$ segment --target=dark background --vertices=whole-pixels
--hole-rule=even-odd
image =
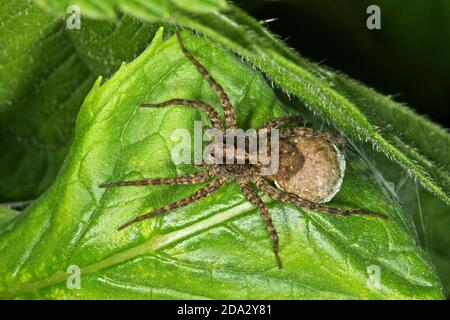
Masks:
[[[250,14],[260,20],[278,18],[265,26],[280,37],[289,45],[294,48],[303,56],[337,69],[385,94],[392,95],[396,101],[403,102],[418,112],[447,127],[449,126],[450,93],[450,0],[380,0],[376,1],[354,0],[282,0],[278,1],[260,0],[255,1],[241,0],[236,3]],[[369,30],[366,26],[366,19],[370,16],[365,11],[370,4],[377,4],[381,10],[381,30]]]

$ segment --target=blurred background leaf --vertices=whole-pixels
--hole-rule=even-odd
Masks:
[[[20,212],[13,210],[8,207],[4,206],[0,206],[0,225],[8,222],[12,220],[18,216]]]
[[[49,187],[58,172],[72,139],[76,115],[86,95],[92,86],[96,77],[102,75],[107,78],[125,61],[131,61],[146,47],[157,29],[154,25],[146,24],[130,17],[119,15],[116,22],[95,21],[83,18],[84,29],[78,30],[65,30],[65,20],[56,18],[26,0],[9,1],[1,0],[0,22],[0,148],[4,154],[0,158],[0,202],[20,201],[34,199]]]

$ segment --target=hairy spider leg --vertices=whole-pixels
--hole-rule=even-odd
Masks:
[[[295,115],[293,116],[287,116],[274,119],[271,120],[265,123],[262,129],[267,129],[278,128],[281,126],[289,124],[295,122],[299,122],[303,120],[303,117],[300,115]]]
[[[383,219],[388,219],[387,215],[366,210],[360,209],[347,210],[345,209],[325,206],[299,197],[293,194],[282,191],[272,186],[265,180],[261,178],[255,179],[255,184],[264,192],[270,197],[281,202],[289,204],[293,204],[303,208],[319,212],[324,212],[329,214],[342,216],[357,215],[366,215],[375,217]]]
[[[181,48],[183,52],[186,56],[193,64],[199,72],[203,77],[218,94],[224,111],[227,128],[236,128],[236,115],[232,104],[230,99],[227,94],[224,90],[222,86],[216,81],[206,69],[189,51],[185,46],[182,39],[180,34],[177,32],[177,37]]]
[[[185,99],[173,99],[159,103],[151,104],[153,103],[145,103],[141,104],[141,107],[148,108],[160,108],[172,105],[186,106],[202,110],[206,113],[210,120],[214,128],[218,129],[218,130],[222,131],[224,130],[222,122],[218,114],[212,106],[201,101],[197,101]]]
[[[222,176],[198,190],[194,193],[188,197],[184,198],[160,208],[154,210],[146,214],[140,215],[124,224],[117,229],[121,230],[135,223],[148,219],[152,218],[172,210],[182,207],[186,206],[201,199],[205,198],[219,189],[223,185],[226,180]]]
[[[267,226],[269,233],[271,237],[273,246],[273,250],[278,268],[281,269],[282,265],[281,260],[279,256],[279,238],[271,217],[269,210],[261,199],[252,189],[248,182],[240,179],[239,184],[242,191],[247,200],[255,206],[259,211]]]
[[[201,183],[213,177],[213,175],[210,171],[201,172],[188,174],[175,177],[165,178],[146,179],[129,181],[121,181],[108,183],[104,183],[98,186],[101,188],[107,188],[119,186],[136,186],[159,185],[179,185],[194,184]]]

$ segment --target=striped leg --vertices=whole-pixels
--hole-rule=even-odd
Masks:
[[[181,49],[186,56],[193,64],[204,78],[218,94],[222,105],[224,110],[226,122],[228,128],[236,128],[236,117],[233,106],[228,96],[221,85],[214,79],[206,69],[186,48],[179,33],[177,33],[177,37],[180,44]]]
[[[262,128],[269,129],[275,128],[279,128],[281,126],[289,124],[293,122],[297,122],[302,121],[303,117],[300,115],[297,115],[293,116],[287,116],[274,119],[267,122],[266,122]]]
[[[268,209],[265,205],[261,199],[251,188],[247,181],[240,180],[239,183],[241,189],[246,199],[259,209],[260,213],[266,224],[272,240],[273,246],[273,250],[278,268],[281,269],[282,265],[281,260],[279,256],[279,238],[275,228],[270,214]]]
[[[152,218],[164,213],[190,204],[191,203],[207,197],[208,196],[219,189],[225,181],[225,179],[220,178],[215,180],[209,184],[198,190],[194,193],[186,198],[182,199],[158,209],[156,209],[148,213],[138,216],[134,219],[124,224],[118,228],[119,231],[135,223],[148,219]]]
[[[171,105],[177,105],[190,107],[202,110],[206,113],[210,120],[214,128],[222,131],[224,130],[222,122],[218,114],[213,107],[205,103],[200,101],[196,101],[185,99],[172,99],[167,101],[159,103],[154,104],[148,103],[141,104],[141,107],[150,108],[160,108],[165,107]]]
[[[273,187],[264,179],[259,178],[254,180],[258,187],[270,197],[281,202],[289,204],[293,204],[298,206],[304,208],[314,211],[320,212],[324,212],[329,214],[342,216],[357,215],[366,215],[375,217],[383,219],[388,219],[388,217],[384,214],[374,212],[366,210],[360,209],[348,210],[340,208],[329,207],[307,200],[301,198],[293,194],[285,192]]]
[[[298,136],[309,138],[316,138],[314,137],[320,138],[330,143],[336,142],[339,146],[342,151],[345,147],[346,143],[346,139],[343,135],[326,132],[321,132],[310,128],[304,127],[297,127],[293,128],[286,128],[280,129],[280,138],[292,138]]]
[[[105,183],[98,186],[101,188],[107,188],[119,186],[136,186],[159,185],[179,185],[194,184],[203,182],[211,178],[214,174],[210,171],[205,171],[207,172],[203,172],[188,174],[176,177],[168,178],[164,178],[148,179],[129,181],[121,181],[117,182]]]

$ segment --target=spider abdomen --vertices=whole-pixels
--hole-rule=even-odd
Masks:
[[[330,201],[339,190],[342,184],[345,168],[345,159],[342,153],[335,145],[316,137],[296,137],[280,143],[280,156],[279,163],[280,165],[278,173],[272,177],[278,188],[286,192],[294,194],[304,199],[319,203],[324,203]]]

